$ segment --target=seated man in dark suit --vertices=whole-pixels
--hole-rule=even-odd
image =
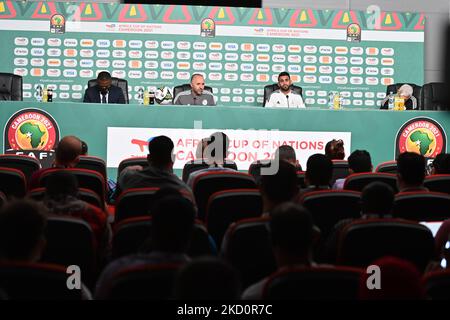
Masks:
[[[112,81],[111,76],[108,72],[104,71],[98,74],[97,81],[97,85],[86,89],[83,102],[90,103],[108,103],[125,104],[125,98],[122,91],[119,87],[111,85]]]

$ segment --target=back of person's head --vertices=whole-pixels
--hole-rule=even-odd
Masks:
[[[413,152],[404,152],[398,156],[397,163],[397,171],[399,177],[403,183],[409,186],[417,186],[422,185],[425,177],[426,162],[423,156]]]
[[[450,174],[450,154],[445,153],[441,153],[436,156],[433,162],[433,174]]]
[[[64,136],[59,142],[57,146],[55,155],[56,165],[68,167],[71,167],[75,165],[79,157],[82,153],[82,144],[80,139],[75,136]]]
[[[192,261],[181,268],[177,276],[175,284],[175,299],[200,300],[235,300],[240,298],[241,284],[237,271],[227,262],[216,257],[202,257]]]
[[[103,71],[99,73],[97,77],[97,80],[109,80],[111,79],[111,75],[110,73],[106,71]]]
[[[329,187],[331,181],[332,175],[332,161],[326,156],[322,154],[313,154],[308,158],[307,162],[307,166],[305,176],[305,180],[308,185],[323,186],[328,185]]]
[[[313,243],[313,223],[312,218],[308,210],[298,204],[290,202],[286,202],[277,206],[271,213],[270,228],[270,236],[272,245],[275,249],[279,249],[292,255],[303,256],[307,255],[311,250]]]
[[[148,146],[149,153],[148,158],[150,165],[158,167],[163,167],[168,166],[173,164],[173,152],[174,146],[173,142],[169,137],[165,136],[157,136],[150,140]]]
[[[78,193],[78,183],[77,179],[75,175],[69,172],[65,171],[56,171],[49,175],[46,180],[45,191],[45,195],[46,199],[59,201],[64,199],[70,196],[77,197]]]
[[[280,160],[283,160],[295,165],[297,159],[296,158],[296,154],[294,148],[288,145],[282,145],[276,150],[276,154],[277,154]]]
[[[345,154],[344,143],[341,139],[337,140],[334,139],[326,143],[325,150],[325,155],[332,160],[342,160],[345,158]]]
[[[273,174],[263,174],[267,170],[272,171],[268,168],[262,168],[265,170],[261,170],[260,189],[263,197],[270,201],[274,204],[278,204],[283,202],[292,200],[298,194],[298,182],[295,167],[285,161],[274,160],[270,162],[270,168],[276,168],[278,165],[278,170]]]
[[[225,158],[227,157],[228,150],[229,144],[229,138],[225,133],[221,132],[216,132],[211,134],[207,141],[206,154],[206,158],[213,160],[216,163],[223,163]]]
[[[46,210],[42,205],[30,200],[15,200],[5,205],[0,211],[0,260],[11,261],[16,261],[33,262],[39,260],[41,254],[45,245]]]
[[[386,256],[376,260],[371,264],[380,267],[380,289],[369,289],[367,284],[376,285],[376,279],[372,280],[368,277],[372,277],[370,273],[363,272],[361,277],[359,289],[359,299],[364,300],[412,300],[425,299],[425,292],[421,274],[414,264],[408,261],[403,260],[399,258]]]
[[[394,192],[392,188],[388,185],[384,183],[380,182],[373,182],[368,185],[362,190],[361,199],[361,208],[362,214],[374,214],[378,215],[382,217],[386,215],[390,215],[393,207],[394,199]]]
[[[154,250],[175,253],[185,253],[189,245],[190,239],[194,224],[195,214],[195,210],[192,202],[180,196],[174,195],[170,195],[156,202],[152,209],[152,246]]]
[[[349,169],[351,169],[354,173],[371,172],[373,168],[372,165],[370,153],[365,150],[356,150],[352,152],[348,158]]]

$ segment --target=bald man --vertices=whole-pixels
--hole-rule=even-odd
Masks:
[[[174,105],[190,105],[211,106],[215,106],[214,96],[208,90],[204,90],[205,84],[204,77],[200,74],[193,74],[191,78],[191,89],[179,93],[174,99]]]
[[[55,159],[52,165],[52,168],[47,168],[41,169],[33,173],[29,185],[29,190],[39,187],[39,180],[42,174],[46,171],[53,168],[72,168],[76,166],[79,160],[79,157],[82,153],[82,141],[78,137],[74,136],[64,136],[59,142],[56,148]]]

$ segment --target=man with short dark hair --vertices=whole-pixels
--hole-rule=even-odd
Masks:
[[[191,77],[191,81],[190,83],[191,89],[179,93],[174,99],[174,105],[193,105],[214,106],[216,105],[213,94],[207,90],[205,90],[205,81],[203,75],[199,74],[193,74]]]
[[[279,89],[271,93],[269,99],[265,105],[265,107],[276,107],[299,108],[305,108],[305,105],[303,101],[302,96],[296,93],[291,90],[292,81],[288,72],[281,72],[278,76],[278,85]]]
[[[277,272],[294,267],[311,267],[316,266],[312,258],[312,251],[314,240],[313,222],[310,214],[307,209],[298,204],[288,202],[279,205],[273,210],[269,224],[270,236],[272,248],[278,269]],[[267,277],[262,280],[252,285],[245,290],[242,296],[243,300],[256,299],[261,299],[263,294],[263,290],[270,277]]]
[[[330,189],[330,185],[332,177],[332,162],[329,158],[322,154],[313,154],[308,158],[307,162],[307,166],[305,174],[305,181],[307,188],[301,190],[302,195],[306,193],[315,191],[324,190]]]
[[[88,103],[116,104],[125,104],[125,98],[122,89],[116,86],[112,86],[112,77],[108,72],[104,71],[98,74],[97,79],[97,85],[86,89],[83,102]]]
[[[287,162],[292,164],[297,170],[301,171],[303,169],[302,168],[299,162],[296,157],[296,153],[293,147],[288,145],[282,145],[277,148],[276,153],[280,160],[287,161]]]
[[[359,173],[372,172],[373,168],[370,153],[365,150],[354,150],[348,158],[349,172],[350,175],[354,173]],[[343,187],[345,182],[345,178],[341,179],[337,179],[333,186],[333,189],[343,189]]]
[[[223,171],[236,171],[232,169],[224,167],[225,160],[228,154],[229,140],[228,136],[222,132],[214,132],[210,137],[203,139],[206,140],[206,146],[203,152],[203,159],[209,166],[208,168],[197,170],[191,173],[188,178],[187,185],[192,189],[195,180],[198,176],[206,172]]]
[[[181,265],[191,260],[186,254],[194,227],[195,213],[194,205],[188,200],[178,195],[170,195],[163,198],[152,207],[152,225],[150,238],[151,244],[150,252],[129,255],[118,259],[110,263],[103,271],[97,283],[96,299],[107,299],[110,286],[114,276],[116,274],[122,270],[134,267],[164,264],[177,264]]]
[[[174,145],[172,140],[166,136],[157,136],[150,140],[148,146],[149,152],[147,158],[149,165],[145,168],[138,166],[126,167],[121,173],[118,179],[118,189],[117,194],[131,188],[158,187],[173,187],[179,190],[182,189],[186,190],[191,195],[191,191],[184,182],[179,179],[173,172],[174,157],[173,153]]]
[[[415,191],[428,191],[428,189],[424,187],[423,183],[425,178],[426,165],[426,161],[423,156],[413,152],[404,152],[398,156],[397,163],[397,181],[400,192]]]
[[[298,181],[295,167],[285,161],[278,161],[278,169],[275,174],[271,174],[261,175],[260,186],[259,185],[263,201],[263,209],[264,215],[268,215],[276,206],[284,202],[291,201],[298,195],[299,188],[298,187]],[[276,160],[272,160],[271,166],[272,168],[276,167]]]
[[[394,203],[394,192],[390,186],[382,182],[373,182],[363,188],[361,195],[361,219],[373,219],[388,218],[392,217],[392,210]],[[350,218],[348,219],[344,219],[340,221],[334,226],[332,231],[327,238],[324,249],[325,251],[325,260],[329,263],[336,263],[337,252],[338,248],[338,242],[341,234],[345,227],[351,223],[358,220]]]

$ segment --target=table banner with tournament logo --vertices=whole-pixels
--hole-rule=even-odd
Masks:
[[[222,130],[229,138],[228,159],[235,161],[239,170],[248,170],[251,163],[257,160],[266,160],[273,159],[276,149],[282,145],[290,145],[298,155],[299,161],[304,167],[310,155],[317,153],[324,153],[326,143],[333,139],[342,139],[348,155],[351,148],[351,132],[312,132],[269,130]],[[154,136],[165,135],[174,140],[174,169],[183,169],[186,162],[196,159],[196,150],[199,142],[218,130],[210,129],[184,129],[162,128],[150,128],[108,127],[107,162],[108,167],[118,167],[120,162],[124,159],[132,157],[145,157],[148,153],[148,143]]]
[[[213,86],[218,105],[262,106],[263,86],[277,81],[278,72],[289,71],[295,83],[303,87],[303,96],[308,106],[327,108],[329,91],[340,91],[344,98],[343,104],[349,108],[376,108],[385,95],[386,85],[398,82],[423,83],[424,65],[424,15],[417,13],[387,12],[367,13],[362,11],[258,8],[238,8],[193,6],[52,2],[0,1],[0,26],[2,70],[24,76],[24,97],[26,101],[35,99],[37,84],[53,88],[53,101],[81,102],[87,81],[103,70],[108,70],[116,77],[128,79],[129,85],[130,103],[137,103],[138,90],[143,87],[150,89],[168,88],[188,82],[192,73],[205,73],[207,85]],[[171,90],[165,89],[159,96],[163,105],[171,101]]]

